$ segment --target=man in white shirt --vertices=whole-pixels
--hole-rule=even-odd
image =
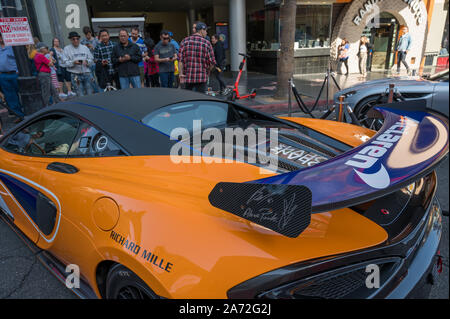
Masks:
[[[67,71],[71,73],[72,85],[79,96],[89,95],[93,93],[95,80],[92,74],[90,66],[94,63],[94,58],[89,48],[84,45],[80,44],[80,35],[76,32],[70,32],[69,37],[72,44],[65,47],[64,52],[66,59],[65,64],[67,68]]]

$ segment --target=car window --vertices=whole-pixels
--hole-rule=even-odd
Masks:
[[[78,131],[79,122],[77,119],[65,116],[53,115],[34,122],[15,134],[8,138],[3,147],[9,151],[25,155],[57,157],[63,157],[67,155],[74,139]]]
[[[81,123],[79,131],[71,148],[68,156],[75,157],[105,157],[126,156],[126,153],[109,137],[104,134],[96,128],[89,124],[84,122]]]
[[[184,128],[191,132],[193,131],[193,121],[197,120],[201,120],[202,129],[203,128],[225,125],[229,119],[230,108],[228,104],[224,103],[208,101],[197,101],[193,102],[189,102],[168,106],[151,113],[145,117],[142,121],[145,125],[149,126],[169,136],[170,136],[172,131],[177,128]]]

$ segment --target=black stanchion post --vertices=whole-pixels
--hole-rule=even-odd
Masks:
[[[19,95],[24,111],[24,115],[31,115],[43,107],[42,102],[42,98],[37,78],[32,76],[30,64],[27,51],[25,46],[14,46],[13,48],[17,66],[19,72],[19,76],[18,80],[19,84]],[[0,0],[2,6],[4,17],[17,17],[16,0]]]
[[[289,81],[288,99],[288,116],[291,117],[292,117],[292,78],[290,78]]]

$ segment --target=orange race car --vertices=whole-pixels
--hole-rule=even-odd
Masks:
[[[448,153],[448,120],[419,107],[409,110],[393,105],[377,109],[384,120],[384,127],[378,132],[343,123],[299,118],[278,118],[229,102],[182,90],[140,89],[99,94],[59,104],[41,111],[12,129],[0,141],[0,215],[34,249],[43,250],[39,257],[63,282],[67,276],[66,267],[73,264],[80,268],[81,286],[72,290],[81,297],[102,298],[402,298],[426,292],[438,269],[437,253],[442,231],[440,206],[435,196],[437,181],[434,169]],[[366,284],[372,268],[377,270],[374,285]]]

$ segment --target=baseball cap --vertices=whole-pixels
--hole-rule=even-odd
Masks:
[[[196,31],[204,30],[208,30],[209,29],[206,24],[202,22],[198,22],[196,25]]]
[[[36,49],[39,50],[43,48],[47,48],[48,50],[48,47],[45,43],[41,42],[40,42],[36,45]]]
[[[74,31],[69,33],[69,37],[67,38],[71,39],[75,37],[81,38],[80,37],[80,35],[76,32]]]

